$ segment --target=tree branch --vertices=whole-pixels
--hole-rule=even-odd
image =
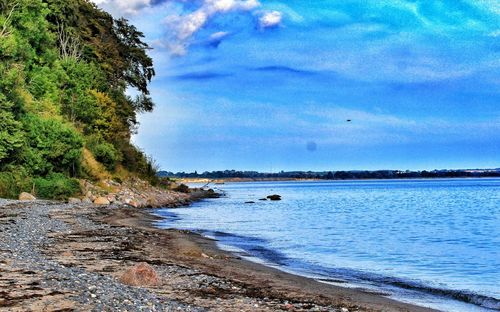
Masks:
[[[0,38],[2,38],[8,36],[10,33],[10,31],[8,31],[8,27],[10,23],[12,16],[14,12],[19,5],[18,1],[14,2],[14,3],[3,24],[0,31]]]

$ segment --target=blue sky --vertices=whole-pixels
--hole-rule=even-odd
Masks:
[[[123,15],[144,32],[151,46],[157,74],[151,87],[157,110],[140,117],[141,125],[133,141],[157,160],[162,169],[173,171],[197,171],[230,169],[268,171],[291,170],[408,169],[500,167],[500,0],[444,0],[440,1],[416,0],[341,1],[327,0],[306,1],[208,0],[191,1],[183,0],[94,0],[100,6],[118,16]]]

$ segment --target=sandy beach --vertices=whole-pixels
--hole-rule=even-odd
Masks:
[[[383,296],[358,289],[341,288],[284,272],[245,260],[219,249],[214,241],[186,231],[156,229],[153,225],[157,218],[148,209],[116,206],[98,207],[84,204],[76,205],[38,201],[34,202],[2,201],[0,205],[0,227],[2,234],[0,240],[0,310],[7,311],[343,311],[428,311],[432,310],[394,301]],[[119,281],[125,271],[140,263],[147,263],[154,269],[160,281],[157,285],[148,287],[135,287],[124,285]]]

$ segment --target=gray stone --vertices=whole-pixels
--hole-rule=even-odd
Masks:
[[[23,192],[19,195],[19,200],[28,201],[32,201],[36,200],[36,197],[29,193]]]
[[[68,199],[68,203],[71,204],[78,204],[82,202],[83,201],[78,198],[75,198],[71,197],[69,198]]]

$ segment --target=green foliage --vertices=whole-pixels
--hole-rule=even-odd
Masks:
[[[75,196],[81,193],[81,189],[78,180],[71,178],[69,178],[63,174],[59,173],[54,173],[44,178],[34,178],[35,192],[37,197],[47,199],[60,199],[58,200],[66,199],[71,196]]]
[[[29,176],[24,168],[20,167],[11,167],[6,169],[10,171],[0,172],[0,198],[8,198],[17,199],[18,195],[22,192],[29,192],[32,187],[32,180]]]
[[[92,124],[103,112],[97,105],[96,100],[91,91],[105,85],[102,75],[98,69],[94,64],[84,62],[73,59],[64,59],[61,63],[64,73],[61,83],[63,89],[60,100],[62,113],[70,120],[85,125]]]
[[[70,126],[62,122],[55,119],[46,119],[33,115],[27,115],[23,120],[27,139],[24,157],[24,161],[33,174],[38,175],[46,175],[55,172],[61,172],[72,175],[77,175],[82,153],[83,140],[80,134]]]
[[[87,146],[95,157],[87,151],[87,164],[93,161],[92,168],[103,168],[94,158],[112,172],[120,164],[131,172],[156,183],[156,170],[155,163],[130,143],[130,139],[137,126],[137,113],[151,111],[154,105],[149,96],[148,85],[154,74],[152,60],[147,54],[148,46],[143,41],[143,34],[123,19],[116,20],[87,0],[0,0],[0,196],[16,197],[20,190],[30,190],[29,186],[22,183],[23,178],[30,185],[32,177],[42,197],[64,197],[71,193],[75,186],[68,177],[84,177],[83,138],[99,138],[87,140]],[[127,88],[137,89],[139,95],[134,99],[126,95]]]
[[[105,142],[93,142],[88,145],[89,148],[93,154],[96,160],[103,164],[109,171],[114,171],[117,163],[121,158],[121,156],[114,146],[112,144]]]
[[[159,181],[157,174],[159,170],[158,166],[152,158],[146,155],[136,147],[130,143],[121,141],[118,147],[123,157],[123,164],[125,168],[132,172],[136,173],[142,178],[147,180],[154,185],[157,185]]]
[[[12,156],[13,152],[21,147],[24,139],[23,134],[20,128],[20,123],[15,120],[14,115],[10,110],[12,106],[9,102],[2,100],[3,95],[0,93],[0,159],[0,166],[8,158]]]

